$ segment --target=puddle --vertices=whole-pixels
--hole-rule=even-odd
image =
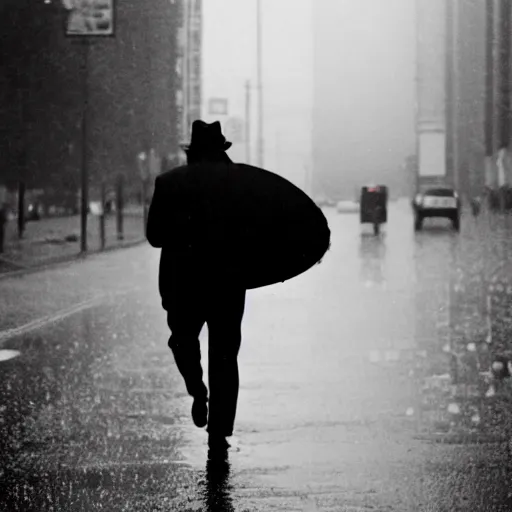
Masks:
[[[20,352],[16,350],[2,349],[0,349],[0,362],[9,360],[14,358],[20,355]]]

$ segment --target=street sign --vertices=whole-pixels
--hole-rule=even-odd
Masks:
[[[208,110],[210,115],[227,115],[228,111],[228,100],[224,98],[211,98],[209,101],[209,108]]]
[[[69,12],[66,21],[65,27],[66,35],[73,36],[112,36],[114,33],[114,0],[62,0],[63,5]]]

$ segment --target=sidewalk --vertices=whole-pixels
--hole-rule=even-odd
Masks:
[[[495,379],[491,370],[492,363],[501,356],[509,359],[512,352],[512,274],[507,266],[508,255],[512,253],[512,216],[483,212],[477,219],[469,214],[464,216],[460,235],[454,240],[449,303],[449,337],[443,341],[445,373],[437,372],[424,378],[421,390],[424,416],[429,418],[434,431],[443,442],[475,441],[486,442],[496,441],[507,442],[512,438],[512,385],[510,378],[500,381]]]
[[[27,222],[23,239],[19,240],[17,234],[17,225],[15,220],[11,220],[7,225],[4,253],[0,257],[0,274],[17,270],[36,267],[62,260],[72,259],[80,254],[80,215],[75,216],[46,218],[36,221]],[[129,246],[144,240],[144,230],[142,210],[135,208],[125,210],[123,225],[123,240],[117,240],[116,214],[106,216],[105,228],[106,240],[105,249],[111,249],[118,247]],[[88,220],[88,252],[96,252],[101,250],[99,216],[89,215]]]
[[[439,447],[413,439],[415,414],[409,416],[416,388],[408,378],[411,361],[393,358],[376,364],[367,358],[375,349],[414,350],[413,329],[415,305],[410,302],[418,287],[410,278],[414,271],[412,218],[398,213],[388,232],[388,289],[366,288],[358,274],[360,237],[358,220],[330,211],[329,216],[335,240],[331,253],[320,266],[289,282],[248,293],[239,361],[241,380],[236,430],[237,446],[224,470],[206,463],[206,434],[192,425],[189,399],[167,345],[168,330],[157,292],[158,252],[148,245],[97,256],[67,266],[0,283],[7,292],[4,302],[19,316],[17,326],[32,321],[17,297],[33,298],[36,319],[101,292],[127,291],[99,306],[6,342],[4,349],[19,350],[20,356],[4,363],[0,393],[4,422],[0,427],[5,471],[0,508],[7,510],[198,510],[362,510],[415,511],[510,510],[503,478],[506,458],[485,446]],[[203,337],[204,368],[208,368],[208,350]],[[444,240],[457,242],[457,234],[441,233]],[[436,232],[427,235],[426,243],[431,245]],[[17,295],[9,295],[13,285],[19,287]]]

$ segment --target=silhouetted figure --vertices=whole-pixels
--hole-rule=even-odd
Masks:
[[[241,341],[241,324],[244,312],[246,291],[235,271],[230,256],[228,237],[223,238],[223,220],[229,218],[229,210],[221,211],[230,207],[217,200],[215,192],[192,198],[186,192],[196,179],[201,179],[217,164],[233,164],[225,152],[231,145],[222,134],[219,122],[209,124],[196,120],[192,126],[191,144],[183,147],[187,155],[188,165],[175,168],[161,174],[156,179],[153,197],[149,208],[146,235],[152,247],[162,248],[160,261],[159,288],[171,335],[168,344],[172,351],[178,368],[184,379],[188,393],[193,397],[192,416],[195,425],[201,428],[207,425],[210,446],[222,449],[229,446],[226,437],[232,436],[236,412],[239,384],[237,357]],[[208,326],[209,338],[209,393],[203,381],[199,336],[205,322]]]
[[[8,208],[5,204],[0,207],[0,254],[4,252],[6,226],[8,221]]]
[[[479,216],[481,210],[481,206],[482,202],[480,197],[478,196],[473,198],[472,198],[470,203],[471,207],[472,214],[475,218]]]

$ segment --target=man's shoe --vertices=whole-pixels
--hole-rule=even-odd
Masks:
[[[216,434],[210,434],[208,438],[208,446],[210,449],[219,450],[227,450],[229,449],[231,445],[230,444],[227,440],[225,436],[220,435]]]
[[[228,456],[230,445],[225,436],[220,435],[210,434],[208,438],[208,457],[209,461],[228,461],[229,454]]]
[[[207,404],[208,399],[204,396],[199,396],[194,398],[191,412],[193,421],[198,428],[204,428],[207,424],[208,409]]]

